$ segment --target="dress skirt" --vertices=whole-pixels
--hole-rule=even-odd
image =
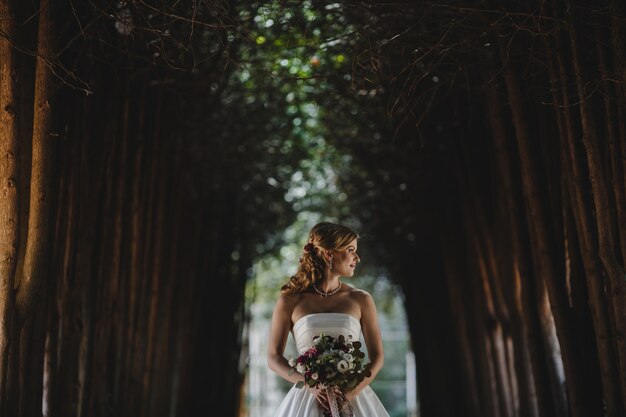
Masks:
[[[310,390],[306,388],[298,388],[294,385],[288,392],[280,404],[273,417],[322,417],[323,413],[322,409],[316,398]],[[354,417],[390,417],[381,402],[373,390],[368,385],[351,402]]]

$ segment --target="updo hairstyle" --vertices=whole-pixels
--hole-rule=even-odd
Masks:
[[[359,237],[357,233],[350,228],[346,226],[329,222],[321,222],[313,226],[309,233],[309,237],[307,243],[304,247],[299,266],[296,273],[290,277],[289,281],[281,287],[281,293],[287,295],[302,292],[306,290],[313,284],[318,284],[322,282],[325,276],[326,269],[329,265],[329,261],[323,256],[323,251],[344,251],[354,239]]]

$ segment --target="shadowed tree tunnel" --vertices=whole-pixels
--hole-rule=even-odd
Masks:
[[[384,266],[403,293],[416,364],[421,417],[620,417],[626,415],[626,119],[625,4],[616,0],[585,2],[580,0],[443,2],[212,1],[164,2],[149,0],[66,2],[55,0],[0,0],[0,415],[10,417],[55,416],[239,416],[244,371],[241,359],[245,313],[244,292],[254,261],[280,247],[282,232],[305,208],[354,225],[368,238],[361,243],[365,269]],[[325,162],[336,174],[302,195],[287,197],[288,191]]]

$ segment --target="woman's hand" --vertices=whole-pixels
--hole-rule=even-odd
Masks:
[[[325,387],[319,386],[321,387],[311,387],[309,388],[314,396],[315,396],[322,409],[329,411],[330,407]],[[335,387],[334,388],[335,395],[338,403],[339,408],[341,408],[340,404],[342,396],[342,392],[339,388]]]
[[[341,416],[353,416],[352,402],[356,396],[352,391],[345,393],[345,391],[339,399],[338,397],[338,408]]]
[[[353,401],[357,394],[354,390],[350,391],[349,391],[345,393],[344,392],[344,396],[345,400],[350,401],[350,402]]]

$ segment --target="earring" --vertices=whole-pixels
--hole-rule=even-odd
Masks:
[[[331,272],[333,268],[332,257],[330,259],[330,266]]]

